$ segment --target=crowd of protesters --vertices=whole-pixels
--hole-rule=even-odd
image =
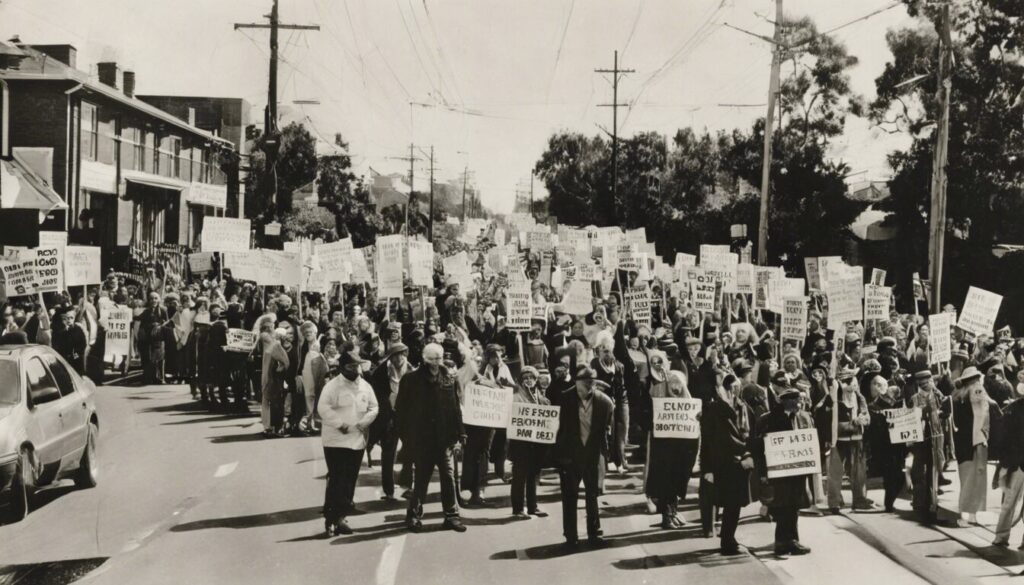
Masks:
[[[723,554],[741,553],[736,534],[741,507],[760,501],[762,517],[776,522],[775,551],[779,555],[809,553],[797,530],[800,510],[878,509],[867,496],[867,478],[881,477],[884,487],[883,511],[892,512],[897,499],[907,492],[922,523],[937,521],[938,495],[950,482],[943,474],[955,458],[959,481],[959,525],[976,522],[991,487],[1005,490],[994,544],[1006,546],[1024,496],[1024,348],[1007,327],[978,338],[957,329],[933,333],[924,318],[893,312],[888,320],[850,325],[841,341],[826,325],[827,314],[812,306],[804,343],[780,343],[776,315],[750,309],[746,295],[722,294],[719,311],[698,314],[681,294],[663,294],[661,282],[652,281],[651,323],[638,323],[622,302],[617,283],[636,280],[637,273],[622,273],[607,291],[594,282],[593,312],[575,316],[558,311],[559,293],[536,279],[536,262],[527,260],[535,302],[552,304],[527,332],[509,331],[501,275],[479,277],[469,291],[437,272],[434,288],[407,286],[405,298],[380,301],[366,285],[335,286],[330,294],[272,290],[226,277],[137,283],[115,274],[77,297],[15,298],[5,302],[2,344],[37,343],[52,345],[77,371],[101,383],[105,369],[126,367],[131,356],[111,356],[104,348],[105,313],[112,306],[132,308],[134,318],[133,352],[141,364],[144,384],[183,383],[210,410],[247,412],[256,403],[266,439],[320,434],[329,471],[323,513],[328,534],[348,534],[355,488],[363,462],[378,445],[384,500],[408,499],[408,529],[419,532],[429,481],[438,470],[445,527],[461,532],[460,508],[484,507],[488,474],[511,484],[511,513],[519,520],[548,516],[538,505],[537,485],[544,470],[558,470],[566,546],[578,546],[577,496],[583,482],[588,542],[595,547],[604,543],[597,502],[607,476],[643,469],[643,495],[666,531],[686,526],[677,506],[689,496],[698,500],[704,537],[719,536]],[[559,432],[554,446],[513,440],[502,430],[462,423],[463,390],[470,383],[512,388],[515,402],[560,406]],[[768,479],[763,438],[767,433],[815,427],[822,456],[821,474]],[[655,438],[652,432],[653,398],[698,398],[702,403],[699,439]],[[885,410],[919,407],[923,421],[923,440],[911,444],[891,443]],[[930,338],[951,334],[952,358],[945,364],[929,364]],[[255,349],[239,351],[227,342],[231,329],[254,333]],[[988,476],[988,461],[999,461],[995,477]],[[474,267],[487,276],[483,254]],[[846,478],[853,500],[843,501]]]

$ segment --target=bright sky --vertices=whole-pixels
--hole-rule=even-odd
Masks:
[[[420,158],[434,145],[438,180],[457,177],[467,165],[482,192],[484,204],[497,211],[510,211],[517,186],[528,188],[530,171],[553,131],[571,128],[591,135],[611,126],[611,109],[596,106],[612,100],[611,84],[594,68],[612,68],[613,50],[619,50],[620,66],[637,70],[621,80],[619,101],[634,103],[629,112],[620,109],[620,135],[651,130],[669,134],[684,126],[714,130],[748,126],[765,107],[733,107],[720,104],[765,104],[771,51],[768,43],[723,26],[727,23],[771,37],[774,6],[772,0],[313,0],[279,0],[282,23],[321,25],[321,32],[281,31],[280,104],[284,121],[309,118],[316,133],[329,140],[338,131],[349,141],[356,166],[362,171],[408,172],[408,144],[415,141]],[[86,70],[102,60],[115,60],[137,73],[137,93],[243,97],[253,104],[251,121],[260,124],[266,99],[268,31],[232,29],[235,22],[266,22],[271,0],[88,0],[0,0],[0,39],[17,34],[28,44],[72,43],[78,48],[78,68]],[[854,89],[870,99],[874,94],[874,80],[890,56],[884,41],[885,30],[912,22],[902,7],[897,7],[833,33],[861,62],[852,72]],[[885,155],[904,140],[870,128],[866,121],[854,119],[834,153],[866,178],[886,178]],[[822,30],[832,29],[892,4],[893,0],[785,0],[787,17],[811,16]],[[417,163],[417,187],[429,168],[425,159]],[[320,105],[295,105],[294,100],[318,100]],[[411,100],[438,106],[410,106]]]

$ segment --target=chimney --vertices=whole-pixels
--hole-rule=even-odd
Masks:
[[[117,63],[108,61],[109,62],[101,62],[97,64],[97,67],[99,82],[112,88],[117,89],[118,83],[118,68]]]
[[[53,44],[51,45],[32,45],[32,48],[43,53],[52,58],[72,68],[73,69],[77,67],[77,51],[75,47],[69,44]]]
[[[123,93],[130,98],[134,97],[135,91],[135,72],[127,70],[123,72]]]

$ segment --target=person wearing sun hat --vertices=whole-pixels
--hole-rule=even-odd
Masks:
[[[548,515],[538,507],[536,488],[541,468],[544,461],[547,446],[540,443],[517,440],[510,438],[507,450],[509,459],[512,463],[511,503],[513,515],[516,519],[525,520],[532,516],[543,517]],[[513,395],[513,402],[545,406],[551,405],[538,384],[539,372],[534,366],[524,366],[520,373],[520,383],[516,388]]]
[[[823,424],[819,430],[825,437],[836,437],[836,444],[828,446],[827,493],[829,510],[833,514],[838,514],[843,504],[842,483],[844,473],[849,475],[853,497],[852,508],[871,510],[874,504],[866,496],[866,461],[863,440],[865,429],[870,425],[870,416],[865,398],[861,395],[856,378],[857,370],[853,368],[844,368],[835,375],[838,388],[833,395],[831,391],[818,408],[816,419]],[[838,426],[834,434],[831,425],[834,420]],[[835,414],[833,408],[839,408]]]
[[[977,368],[969,367],[956,379],[956,389],[952,397],[953,436],[954,450],[960,482],[958,526],[965,526],[963,515],[968,523],[977,524],[977,512],[986,510],[988,447],[993,413],[999,412],[996,404],[985,391],[981,372]]]
[[[909,398],[910,407],[920,409],[924,423],[924,431],[923,440],[909,446],[914,459],[911,469],[911,479],[914,487],[912,504],[914,509],[925,524],[934,524],[937,519],[937,502],[939,482],[944,461],[943,445],[944,441],[943,426],[949,415],[948,404],[935,386],[931,370],[924,369],[914,373],[914,382],[911,386],[917,390]]]

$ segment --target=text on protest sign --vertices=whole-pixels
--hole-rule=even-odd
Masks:
[[[338,282],[346,285],[351,277],[351,260],[353,247],[351,238],[346,238],[335,242],[316,244],[315,250],[321,269],[325,271],[329,282]]]
[[[495,428],[506,428],[509,423],[513,394],[513,390],[509,388],[495,388],[477,384],[469,384],[464,392],[465,400],[463,406],[463,423],[470,425]]]
[[[798,342],[803,343],[806,338],[808,314],[807,297],[788,297],[783,299],[782,325],[781,334],[782,340],[794,340]]]
[[[404,289],[403,284],[403,253],[405,246],[405,237],[399,234],[378,237],[376,248],[377,256],[375,264],[378,293],[378,298],[402,298]]]
[[[506,328],[511,331],[526,331],[530,330],[532,314],[531,309],[531,292],[528,285],[515,285],[506,290],[507,306],[507,315]]]
[[[443,268],[446,275],[451,278],[454,282],[459,284],[461,289],[466,290],[472,283],[471,268],[467,253],[463,251],[455,255],[443,259]]]
[[[993,331],[995,322],[1003,296],[972,286],[969,290],[957,325],[962,329],[978,335],[989,334]]]
[[[188,256],[189,269],[195,274],[212,271],[213,267],[213,252],[199,252],[190,254]]]
[[[715,309],[715,300],[717,295],[716,280],[713,275],[709,275],[701,268],[689,268],[688,273],[692,294],[693,308],[698,311],[703,312],[713,312]]]
[[[258,282],[262,255],[262,250],[256,249],[243,252],[233,252],[224,255],[224,267],[231,270],[232,277],[237,280],[244,280]]]
[[[804,296],[805,292],[805,281],[801,278],[790,278],[783,276],[770,278],[768,285],[768,310],[780,314],[783,310],[783,299]]]
[[[66,247],[41,247],[34,250],[36,274],[35,278],[36,292],[56,292],[66,288],[65,269],[64,259],[66,255]]]
[[[226,337],[227,341],[225,349],[229,351],[242,352],[248,353],[254,350],[257,342],[257,334],[247,330],[238,328],[228,328]]]
[[[879,285],[880,286],[884,285],[886,277],[886,271],[882,269],[877,268],[873,268],[871,275],[871,284]]]
[[[653,397],[653,437],[658,438],[697,439],[700,435],[700,424],[697,418],[701,410],[702,402],[698,399],[676,398],[663,398]]]
[[[130,354],[130,338],[133,315],[131,308],[107,308],[104,316],[106,331],[105,354],[113,356],[126,356]]]
[[[640,268],[639,264],[640,260],[638,248],[637,244],[619,244],[616,249],[617,268],[624,271],[638,272]]]
[[[36,276],[34,251],[28,251],[28,260],[21,260],[19,256],[12,256],[0,262],[0,271],[3,275],[7,295],[12,297],[36,294],[36,288],[35,284]]]
[[[415,286],[433,286],[433,276],[434,254],[432,243],[416,240],[410,240],[408,247],[409,276]]]
[[[101,270],[101,248],[93,246],[66,246],[65,251],[65,285],[68,287],[100,284],[103,280]]]
[[[559,311],[577,316],[589,314],[593,309],[591,283],[588,281],[577,280],[572,282],[560,305]]]
[[[921,408],[913,408],[886,409],[882,411],[887,421],[890,441],[895,444],[920,442],[924,440],[924,429]]]
[[[864,317],[866,321],[887,319],[890,305],[891,287],[884,286],[873,284],[865,284],[865,292]]]
[[[201,236],[201,250],[209,252],[213,251],[226,252],[242,252],[250,249],[250,233],[251,225],[249,219],[243,219],[211,216],[204,218]]]
[[[951,331],[953,324],[953,316],[949,313],[944,312],[938,314],[930,315],[928,319],[929,329],[929,365],[947,362],[951,360],[952,355],[951,338]]]
[[[764,439],[764,444],[767,472],[770,479],[821,473],[820,464],[819,444],[816,429],[810,428],[768,433]]]
[[[858,277],[845,278],[829,282],[827,291],[828,305],[828,316],[827,320],[829,329],[836,330],[840,325],[853,321],[858,321],[863,317],[861,299],[863,288],[862,279]]]
[[[650,290],[645,287],[634,287],[627,290],[625,294],[625,300],[634,320],[638,326],[645,326],[650,328],[652,324],[651,303],[651,299]]]
[[[811,290],[821,290],[821,287],[818,258],[814,257],[804,258],[805,273],[808,285]]]
[[[559,407],[516,402],[513,402],[507,432],[507,439],[544,444],[554,444],[559,426]]]

